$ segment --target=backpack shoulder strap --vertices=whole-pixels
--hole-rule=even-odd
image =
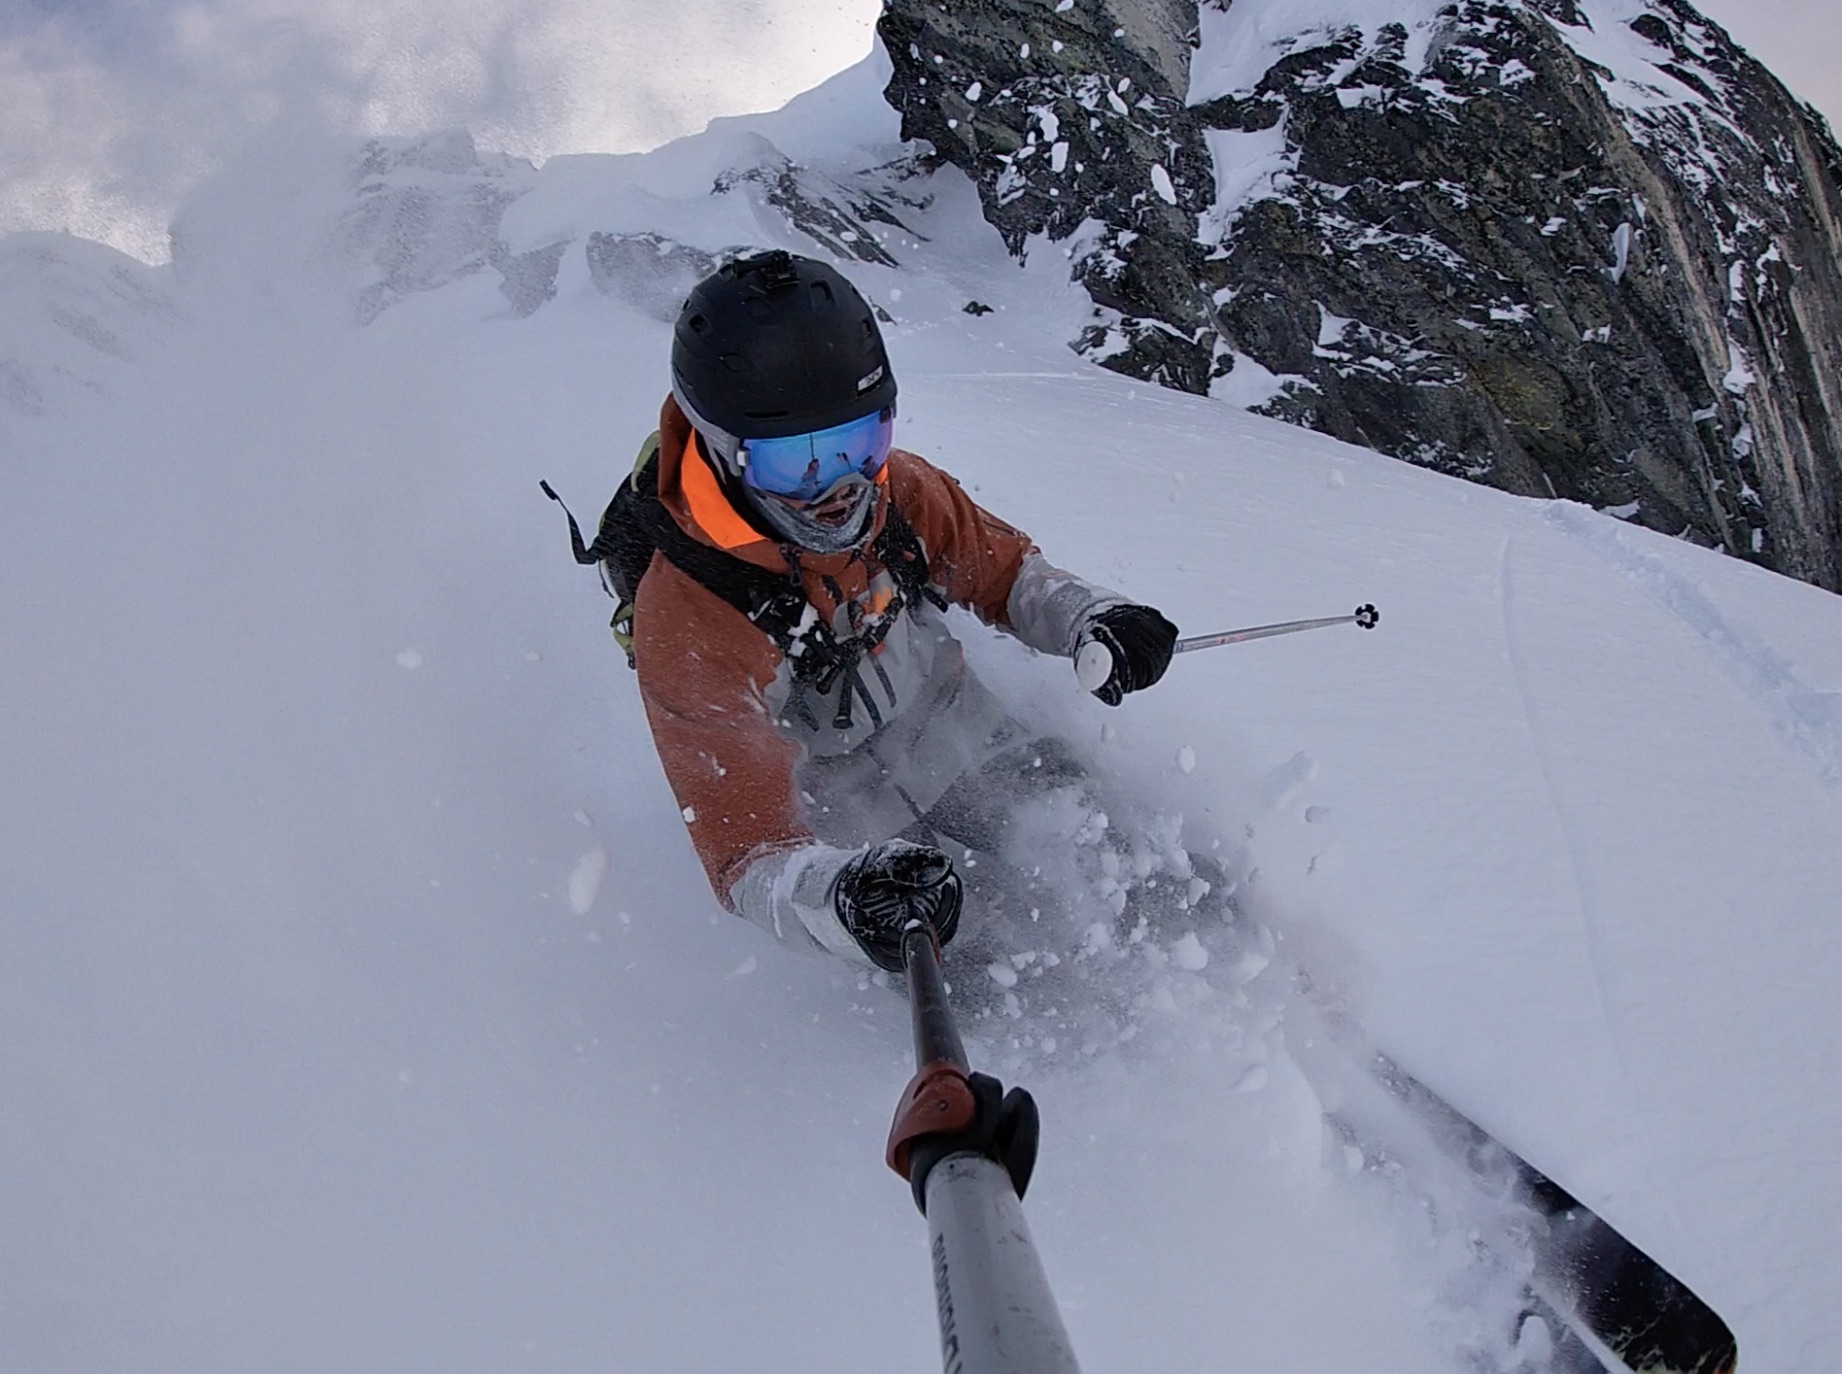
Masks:
[[[924,599],[944,611],[947,607],[946,597],[931,584],[929,567],[924,544],[892,500],[887,503],[883,527],[872,547],[875,556],[890,572],[908,605],[917,607]]]
[[[839,648],[809,605],[796,569],[784,577],[694,539],[679,526],[658,497],[660,435],[655,432],[642,445],[632,471],[619,487],[604,512],[593,543],[586,542],[566,504],[574,556],[582,565],[599,565],[604,585],[617,604],[610,626],[631,667],[634,601],[655,552],[741,613],[772,640],[784,655],[798,659],[796,677],[823,676]],[[945,610],[947,600],[930,583],[926,552],[918,536],[892,502],[871,551],[891,574],[909,607],[926,600]],[[546,481],[540,484],[547,496],[564,504]]]

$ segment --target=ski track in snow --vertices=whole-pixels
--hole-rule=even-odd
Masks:
[[[1580,934],[1586,938],[1586,956],[1593,972],[1593,998],[1599,1002],[1599,1016],[1627,1095],[1636,1102],[1643,1078],[1631,1071],[1617,1028],[1612,991],[1605,982],[1608,959],[1602,930],[1603,906],[1591,870],[1590,845],[1586,845],[1570,819],[1549,759],[1549,739],[1529,684],[1529,664],[1516,639],[1516,579],[1512,570],[1517,537],[1506,533],[1498,557],[1498,605],[1503,626],[1503,647],[1509,656],[1510,678],[1516,685],[1516,693],[1536,766],[1562,842],[1568,849],[1568,868],[1573,878],[1573,906],[1580,916]]]
[[[1567,853],[1579,924],[1586,941],[1596,1000],[1605,1034],[1627,1094],[1635,1100],[1642,1078],[1632,1072],[1622,1048],[1605,973],[1608,955],[1601,930],[1602,905],[1592,873],[1589,846],[1582,841],[1562,799],[1550,758],[1550,741],[1530,686],[1530,666],[1518,642],[1514,624],[1516,599],[1513,574],[1514,534],[1504,535],[1498,558],[1498,599],[1503,640],[1524,724],[1549,806]]]
[[[1798,677],[1790,662],[1751,628],[1724,615],[1695,583],[1653,554],[1637,547],[1624,531],[1596,515],[1570,503],[1556,503],[1544,508],[1543,519],[1630,579],[1699,637],[1724,672],[1770,720],[1776,732],[1821,778],[1835,797],[1842,801],[1842,692],[1812,688]]]

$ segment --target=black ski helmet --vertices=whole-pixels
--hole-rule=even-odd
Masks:
[[[693,287],[676,323],[671,359],[673,393],[692,422],[730,461],[736,439],[784,437],[836,426],[895,405],[896,387],[874,311],[850,282],[826,264],[778,249],[733,259]]]

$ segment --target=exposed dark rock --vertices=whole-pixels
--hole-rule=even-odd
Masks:
[[[1682,0],[1652,0],[1627,28],[1588,0],[1406,0],[1395,23],[1287,30],[1285,0],[1124,1],[890,0],[879,28],[896,69],[887,92],[909,138],[924,139],[977,181],[987,215],[1017,254],[1042,237],[1063,246],[1097,308],[1075,348],[1111,368],[1198,393],[1209,392],[1442,471],[1520,492],[1574,498],[1834,589],[1842,586],[1842,155],[1822,121]],[[1266,55],[1224,76],[1213,65],[1232,37]],[[1192,87],[1188,57],[1200,41],[1202,90]]]
[[[566,241],[512,255],[499,232],[505,211],[533,183],[534,168],[522,159],[480,154],[466,132],[449,131],[414,140],[372,140],[366,144],[350,176],[357,204],[340,218],[327,251],[332,258],[366,269],[372,280],[360,290],[353,305],[359,323],[369,323],[403,298],[489,270],[498,272],[500,290],[515,316],[528,316],[553,297]]]
[[[842,185],[777,155],[772,160],[718,177],[714,187],[715,194],[728,194],[749,183],[759,188],[766,203],[782,214],[787,222],[828,249],[833,255],[883,266],[896,266],[896,260],[883,247],[877,234],[865,226],[876,224],[892,227],[911,239],[924,239],[901,219],[901,207],[913,204],[887,188],[881,194],[860,188],[848,193]],[[861,179],[873,179],[874,170]]]
[[[596,232],[589,235],[585,254],[592,282],[601,293],[620,299],[642,313],[663,322],[673,322],[692,286],[718,266],[715,256],[652,233],[614,234]]]

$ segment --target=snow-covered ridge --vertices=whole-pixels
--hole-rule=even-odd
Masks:
[[[122,368],[160,346],[177,313],[164,274],[114,250],[67,235],[36,233],[0,237],[0,427],[22,417],[68,412],[109,393]]]

